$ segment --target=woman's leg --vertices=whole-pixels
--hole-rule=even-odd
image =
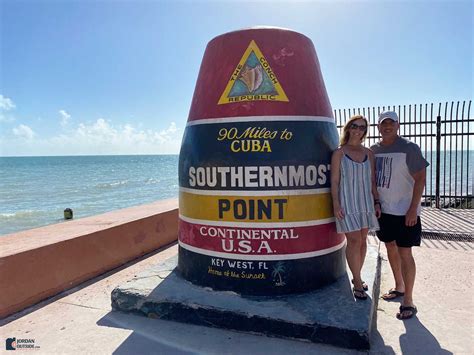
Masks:
[[[366,228],[364,228],[360,230],[361,236],[361,241],[360,250],[361,270],[362,268],[365,260],[367,249],[367,241],[368,229]]]
[[[362,290],[363,289],[361,277],[361,269],[362,265],[361,258],[361,231],[352,232],[346,233],[347,244],[346,251],[346,256],[349,267],[352,273],[353,278],[354,288],[358,290]]]

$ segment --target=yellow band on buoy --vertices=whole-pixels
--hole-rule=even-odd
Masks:
[[[319,220],[333,217],[331,197],[330,193],[315,194],[307,195],[280,195],[258,196],[258,192],[253,196],[244,196],[220,195],[216,196],[193,194],[181,191],[179,196],[180,200],[180,212],[183,216],[198,220],[219,221],[252,222],[293,222]],[[247,193],[251,195],[252,191]]]

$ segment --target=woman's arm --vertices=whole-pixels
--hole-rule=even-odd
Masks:
[[[375,180],[375,157],[372,151],[373,150],[371,150],[367,148],[370,161],[371,165],[371,189],[373,197],[376,217],[379,218],[381,214],[381,206]]]
[[[339,192],[340,172],[340,168],[342,153],[342,149],[340,148],[333,152],[331,160],[331,192],[333,204],[333,208],[334,214],[336,218],[340,219],[344,218],[344,212],[341,208],[339,198]]]

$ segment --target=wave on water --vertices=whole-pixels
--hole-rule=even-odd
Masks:
[[[145,184],[156,184],[160,183],[160,179],[151,178],[147,178],[149,179],[145,180]]]
[[[112,188],[128,184],[129,182],[129,180],[124,180],[120,181],[107,183],[100,183],[95,185],[96,188]]]
[[[38,215],[39,215],[43,212],[42,211],[36,210],[21,210],[16,212],[10,213],[0,213],[0,220],[5,219],[21,218],[32,217]]]

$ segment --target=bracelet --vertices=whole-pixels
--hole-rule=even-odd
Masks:
[[[380,207],[381,205],[380,200],[376,199],[374,201],[374,206],[378,204]]]

